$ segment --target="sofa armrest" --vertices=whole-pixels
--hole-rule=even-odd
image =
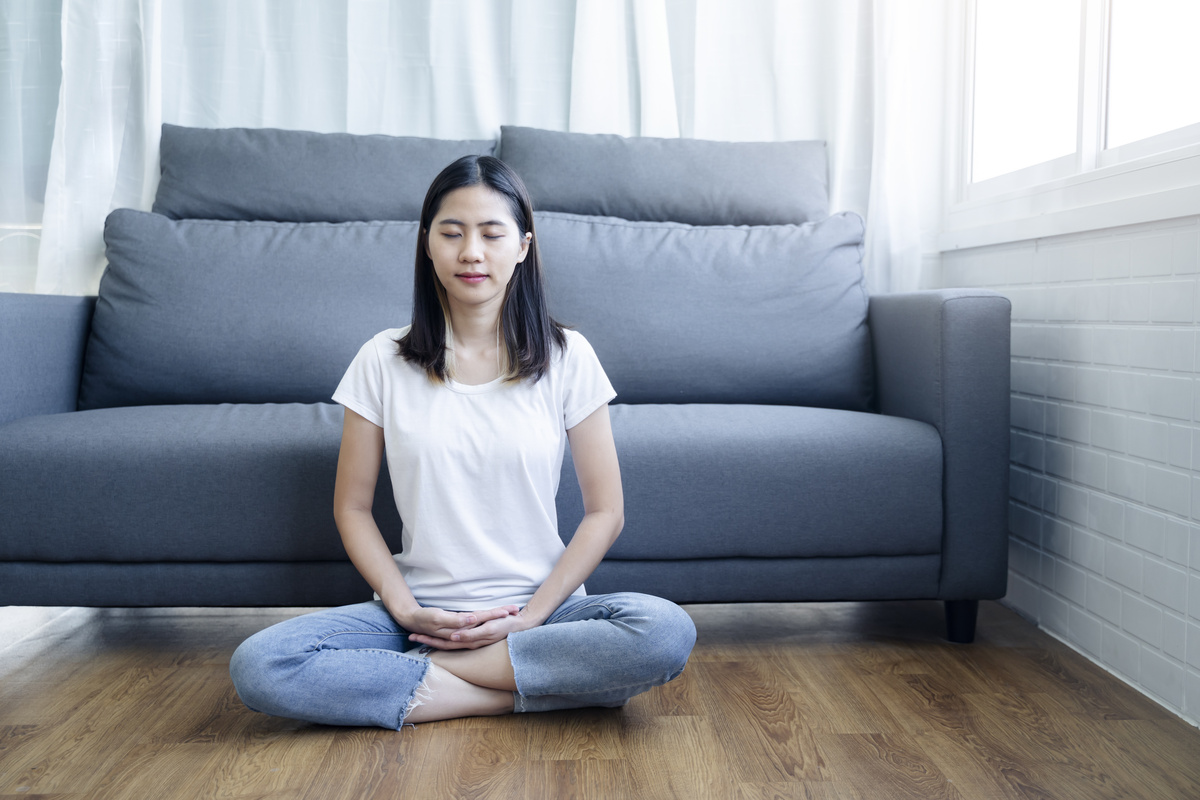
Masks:
[[[88,297],[7,293],[0,292],[0,384],[0,425],[22,417],[76,410],[86,344],[96,297]]]
[[[920,420],[936,427],[943,440],[943,539],[939,597],[947,600],[997,598],[1005,595],[1007,578],[1011,304],[1006,297],[986,290],[941,290],[870,297],[869,323],[875,359],[877,409],[883,414]]]

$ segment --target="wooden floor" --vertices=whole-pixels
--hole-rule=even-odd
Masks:
[[[251,713],[239,703],[226,673],[230,653],[246,635],[296,612],[273,610],[194,610],[0,609],[0,686],[0,798],[476,798],[962,798],[974,800],[993,798],[1200,798],[1200,733],[1002,607],[985,602],[975,645],[944,643],[940,603],[904,603],[691,606],[700,641],[682,678],[636,698],[621,710],[592,710],[430,723],[396,732],[315,726]]]

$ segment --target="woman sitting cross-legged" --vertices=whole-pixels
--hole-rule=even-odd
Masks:
[[[406,722],[591,706],[615,706],[680,674],[695,642],[695,628],[684,610],[666,600],[634,592],[587,596],[582,586],[623,529],[623,494],[607,404],[616,395],[585,337],[561,326],[548,316],[530,200],[518,176],[499,159],[468,155],[444,169],[429,188],[420,217],[411,326],[381,332],[361,347],[333,397],[346,408],[333,503],[337,525],[349,557],[380,599],[305,615],[265,629],[240,645],[230,662],[234,685],[248,707],[266,713],[337,725],[372,725],[398,729]],[[567,547],[558,536],[555,495],[568,440],[586,511]],[[403,552],[392,556],[372,516],[372,504],[383,456],[386,460],[403,526]]]

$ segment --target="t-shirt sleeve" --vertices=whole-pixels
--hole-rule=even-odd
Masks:
[[[563,407],[565,428],[569,430],[581,422],[597,409],[614,399],[616,393],[589,342],[580,334],[570,331],[564,360],[564,398]]]
[[[384,427],[382,390],[383,382],[382,365],[375,340],[371,339],[362,346],[348,368],[332,397],[334,401],[355,412],[379,427]]]

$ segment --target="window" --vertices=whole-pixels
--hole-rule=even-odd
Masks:
[[[942,249],[1098,228],[1200,213],[1200,47],[1200,2],[1196,0],[971,0],[964,20],[960,107],[951,111],[960,119]]]
[[[971,180],[977,182],[1074,154],[1077,140],[1080,4],[1075,0],[977,0],[974,37],[974,73]]]
[[[1200,49],[1195,42],[1200,30],[1200,4],[1192,0],[1111,0],[1106,119],[1106,149],[1112,149],[1172,131],[1194,127],[1200,120]]]

